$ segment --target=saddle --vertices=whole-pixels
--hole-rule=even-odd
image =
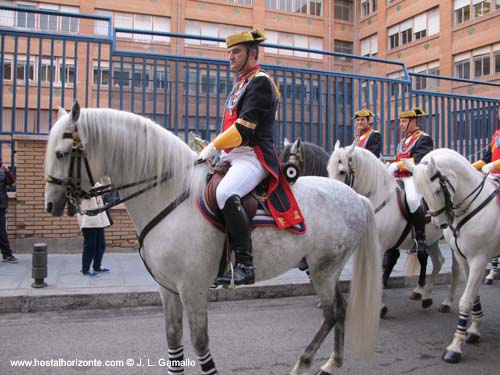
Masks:
[[[222,221],[222,216],[216,200],[216,190],[218,185],[229,169],[231,164],[227,162],[221,162],[212,167],[207,177],[207,183],[204,192],[204,199],[209,209],[216,215],[218,219]],[[260,198],[257,198],[256,190],[262,190],[261,185],[252,192],[241,199],[242,204],[245,209],[250,220],[255,217],[259,203],[259,199],[265,200],[265,195],[261,195]]]

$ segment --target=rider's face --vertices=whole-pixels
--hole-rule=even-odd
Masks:
[[[402,132],[409,132],[415,129],[416,128],[415,126],[416,122],[415,119],[411,118],[401,118],[399,121],[399,127]]]
[[[355,119],[355,123],[356,129],[358,132],[363,130],[369,127],[368,118],[366,117],[358,117]]]
[[[230,65],[230,72],[239,72],[243,70],[247,61],[247,50],[244,45],[239,44],[228,48],[228,57]]]

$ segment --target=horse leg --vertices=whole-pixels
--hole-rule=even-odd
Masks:
[[[336,368],[340,368],[343,364],[344,343],[345,331],[346,307],[346,302],[339,287],[337,285],[334,313],[338,318],[334,326],[334,344],[333,351],[329,359],[321,368],[317,375],[326,375],[333,374]]]
[[[320,300],[323,313],[323,320],[320,327],[313,338],[299,358],[289,375],[302,375],[306,374],[311,364],[315,354],[330,331],[338,321],[341,327],[335,329],[334,353],[332,353],[332,358],[335,358],[335,363],[342,364],[343,358],[344,329],[346,313],[345,301],[337,284],[338,275],[333,278],[319,278],[315,270],[312,269],[310,264],[310,271],[313,285]],[[322,375],[327,375],[329,372],[323,372]],[[338,333],[340,337],[336,337]]]
[[[462,347],[466,337],[466,331],[468,324],[469,316],[478,295],[478,290],[483,280],[484,270],[488,260],[483,261],[477,261],[470,265],[466,286],[463,294],[460,300],[459,307],[459,317],[457,327],[452,341],[443,354],[442,358],[445,362],[452,363],[456,363],[460,362],[462,354]]]
[[[184,359],[184,355],[182,342],[183,330],[183,308],[179,296],[160,286],[160,295],[165,315],[167,343],[168,347],[168,353],[169,365],[167,370],[167,374],[170,375],[184,374],[184,368],[180,365]]]
[[[442,255],[437,241],[429,246],[429,250],[428,252],[432,262],[432,273],[426,281],[423,291],[422,300],[422,308],[426,308],[430,307],[433,303],[432,295],[432,291],[435,281],[438,276],[441,269],[445,261],[444,257]]]
[[[485,278],[483,283],[486,285],[492,285],[493,283],[493,281],[498,273],[498,257],[494,257],[496,258],[492,258],[491,263],[491,267],[490,271],[486,277]]]
[[[472,319],[471,324],[467,330],[465,342],[471,344],[479,342],[480,336],[480,328],[481,320],[484,315],[481,305],[480,300],[479,294],[476,299],[472,308]]]
[[[392,272],[395,266],[400,255],[400,253],[399,249],[390,249],[385,252],[386,260],[387,260],[384,268],[383,275],[383,284],[384,288],[388,288],[388,282],[390,275]]]
[[[410,299],[415,300],[421,300],[424,293],[424,288],[426,280],[426,274],[428,255],[419,251],[417,254],[417,258],[419,262],[420,266],[419,276],[418,278],[417,285],[411,294]]]
[[[198,289],[199,290],[191,290],[191,295],[183,295],[183,300],[190,329],[191,339],[194,351],[201,366],[202,374],[207,375],[218,375],[215,365],[209,349],[208,326],[208,320],[207,316],[208,302],[207,293]]]
[[[451,279],[449,291],[447,298],[442,302],[440,307],[438,311],[443,313],[447,313],[451,312],[451,307],[455,299],[456,290],[460,282],[460,268],[458,263],[453,252],[452,253]]]

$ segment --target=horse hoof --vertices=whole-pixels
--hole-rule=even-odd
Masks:
[[[465,342],[469,344],[476,344],[479,342],[480,338],[480,336],[476,334],[472,333],[467,333],[466,336]]]
[[[433,302],[432,298],[428,298],[430,299],[423,299],[422,302],[422,308],[424,308],[425,309],[430,307],[431,305],[432,307]]]
[[[385,306],[383,306],[380,312],[380,319],[385,319],[386,316],[388,312],[388,308]]]
[[[448,363],[459,363],[461,359],[461,353],[456,352],[448,350],[445,350],[445,351],[442,357],[443,361],[447,362]]]
[[[483,282],[484,285],[492,285],[493,283],[493,279],[485,278]]]
[[[422,295],[421,293],[413,292],[410,296],[409,298],[412,300],[413,300],[417,301],[422,299]]]
[[[442,313],[450,313],[451,311],[451,306],[443,304],[439,307],[438,311]]]

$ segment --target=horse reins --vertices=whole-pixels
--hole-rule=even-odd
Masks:
[[[445,202],[444,206],[441,209],[428,213],[432,216],[437,216],[444,212],[446,213],[448,226],[452,232],[455,239],[455,247],[462,257],[466,258],[462,251],[459,249],[458,242],[458,237],[460,229],[486,206],[499,192],[498,188],[494,190],[488,196],[485,200],[470,212],[454,227],[452,224],[455,218],[465,214],[470,208],[473,202],[478,198],[484,187],[488,175],[485,175],[480,184],[476,187],[458,204],[454,205],[451,199],[451,195],[448,186],[455,193],[455,189],[447,177],[442,174],[438,169],[435,174],[430,178],[431,182],[438,179],[444,196]],[[453,210],[459,209],[465,202],[467,200],[474,195],[475,195],[467,206],[459,212],[454,214]]]

